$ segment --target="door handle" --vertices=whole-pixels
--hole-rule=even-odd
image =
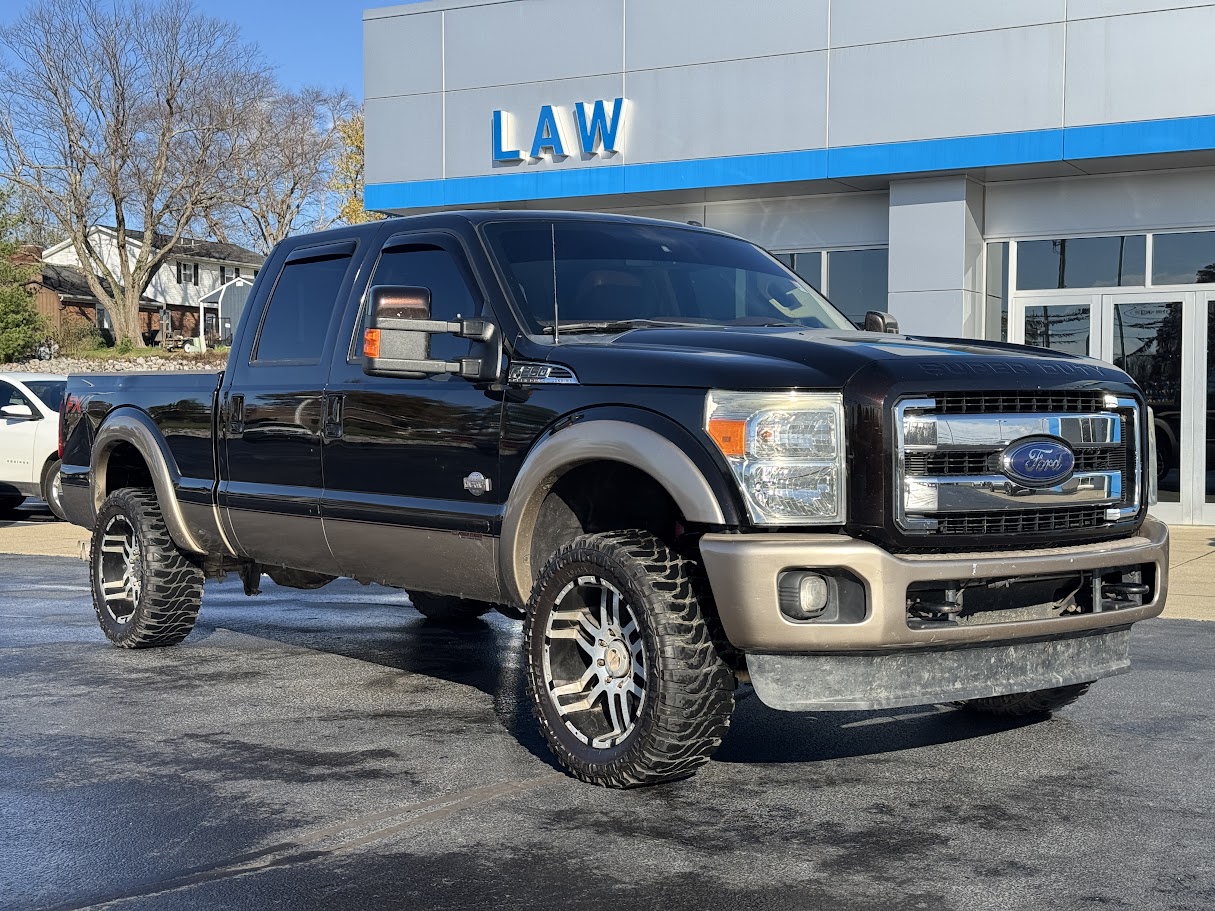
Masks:
[[[330,439],[339,439],[343,436],[342,421],[344,396],[339,394],[326,395],[325,406],[325,418],[323,432],[324,437]]]
[[[230,433],[235,434],[240,434],[244,432],[245,426],[244,394],[234,394],[229,397],[228,417],[229,415],[228,426]]]

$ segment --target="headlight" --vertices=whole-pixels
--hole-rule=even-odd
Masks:
[[[739,484],[753,522],[765,525],[842,524],[845,520],[844,429],[842,395],[830,393],[755,393],[710,391],[706,406],[706,430],[730,465]]]

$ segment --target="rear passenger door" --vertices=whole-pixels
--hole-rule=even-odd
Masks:
[[[503,499],[498,476],[499,436],[502,402],[495,385],[450,374],[413,378],[368,376],[363,372],[360,345],[364,315],[361,307],[352,307],[340,333],[346,356],[335,357],[328,392],[331,420],[324,447],[325,498],[323,507],[327,538],[344,575],[401,586],[412,590],[496,600],[498,594],[494,539],[500,530]],[[401,233],[386,239],[363,291],[376,285],[425,287],[431,292],[431,321],[493,316],[456,235],[433,231]],[[451,335],[432,335],[429,356],[440,361],[483,355],[486,345]]]
[[[242,359],[230,367],[225,382],[221,415],[223,462],[218,497],[239,551],[261,563],[336,574],[338,567],[326,541],[320,513],[325,384],[336,332],[354,276],[357,242],[354,237],[295,247],[286,254],[262,312],[252,346],[242,343]]]

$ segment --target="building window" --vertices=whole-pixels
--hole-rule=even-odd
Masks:
[[[823,294],[856,325],[863,326],[866,313],[871,310],[885,311],[888,306],[888,251],[885,247],[855,250],[807,251],[777,254],[777,258],[788,266],[816,290]]]
[[[1115,236],[1057,239],[1019,242],[1017,249],[1017,289],[1022,290],[1141,286],[1146,282],[1146,235]]]
[[[858,326],[863,326],[866,312],[871,310],[884,311],[888,309],[888,251],[885,247],[874,249],[834,251],[827,252],[826,282],[823,291],[831,302]]]
[[[197,286],[199,282],[199,263],[177,261],[177,280],[179,284],[192,284]]]
[[[234,267],[234,278],[240,279],[241,275],[241,267]]]
[[[1153,235],[1152,278],[1153,284],[1187,284],[1215,282],[1215,231],[1177,233],[1158,233]]]
[[[219,268],[220,278],[219,284],[222,286],[228,282],[228,271],[226,266],[221,265]]]
[[[1008,267],[1009,249],[1009,241],[986,244],[986,277],[982,337],[989,340],[1008,341],[1008,331],[1009,271]]]

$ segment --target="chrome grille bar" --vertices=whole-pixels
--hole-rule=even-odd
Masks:
[[[1106,504],[1117,504],[1122,498],[1122,472],[1075,473],[1068,481],[1052,487],[1027,489],[1000,475],[937,477],[908,477],[904,479],[904,503],[908,513],[956,513],[1005,509]]]
[[[970,527],[971,517],[1006,534],[1066,531],[1079,527],[1095,527],[1135,517],[1140,510],[1142,485],[1141,417],[1135,400],[1094,392],[1086,403],[1090,410],[986,413],[942,413],[935,398],[902,400],[894,408],[897,458],[896,521],[904,531],[916,534],[950,534]],[[1076,454],[1076,472],[1064,482],[1048,488],[1028,488],[1000,473],[1000,455],[1007,446],[1020,438],[1047,435],[1065,440]],[[1057,396],[1043,400],[1047,407],[1062,404]],[[1007,402],[1010,394],[992,393],[993,400]],[[1010,521],[994,521],[1004,514]]]
[[[995,414],[991,415],[953,414],[923,414],[912,411],[904,413],[902,421],[904,452],[979,449],[994,449],[1026,436],[1045,435],[1063,438],[1074,448],[1105,447],[1121,443],[1120,420],[1117,414]]]

